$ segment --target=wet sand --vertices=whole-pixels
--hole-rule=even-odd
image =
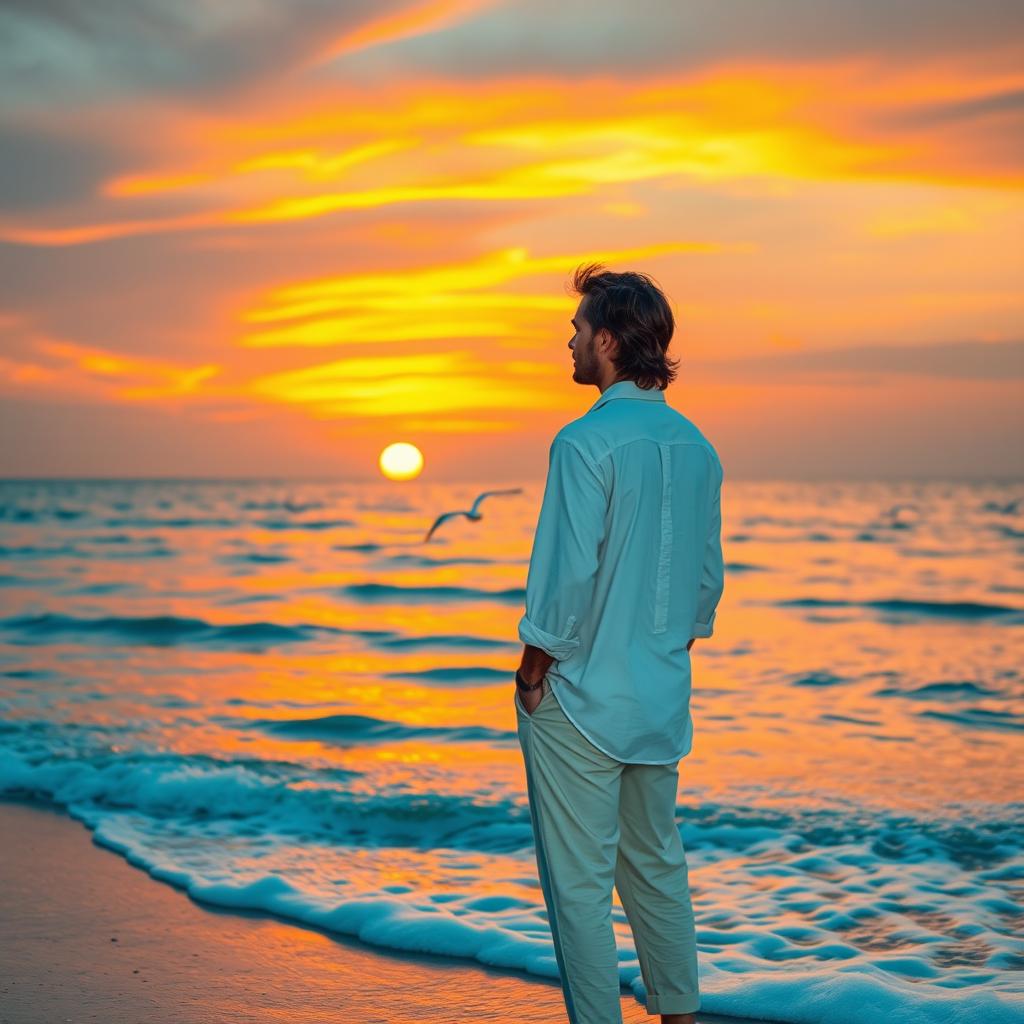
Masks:
[[[391,1024],[514,1020],[534,1024],[564,1024],[566,1019],[560,991],[554,982],[434,956],[395,953],[262,914],[224,911],[197,903],[181,890],[155,880],[114,853],[95,844],[85,826],[63,814],[27,804],[0,802],[0,1024],[28,1024],[99,1021],[109,1024],[219,1024],[225,1022],[348,1024]],[[631,995],[623,993],[625,1022],[656,1021]],[[700,1022],[726,1022],[735,1019],[699,1013]]]

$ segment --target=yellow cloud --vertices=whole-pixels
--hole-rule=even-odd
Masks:
[[[249,389],[256,396],[280,402],[301,405],[317,418],[378,418],[433,413],[447,414],[467,410],[560,408],[566,399],[562,390],[538,388],[537,377],[552,374],[551,366],[522,362],[486,365],[465,352],[406,355],[340,359],[329,363],[266,376],[250,382]]]
[[[537,257],[518,247],[485,254],[470,261],[389,272],[372,272],[325,278],[275,289],[244,317],[249,322],[282,324],[276,328],[247,334],[240,342],[247,347],[335,346],[341,344],[467,338],[514,339],[524,343],[550,337],[550,313],[565,311],[566,342],[571,334],[568,321],[578,299],[553,295],[497,290],[525,279],[565,274],[579,263],[594,260],[605,263],[636,261],[677,253],[715,253],[747,247],[683,241],[614,250],[602,250]]]

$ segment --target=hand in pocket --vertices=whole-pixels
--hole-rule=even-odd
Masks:
[[[532,716],[534,712],[542,700],[544,695],[547,691],[547,685],[545,681],[541,686],[534,690],[524,692],[516,688],[516,695],[523,710],[527,715]]]

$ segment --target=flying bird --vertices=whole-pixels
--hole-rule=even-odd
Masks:
[[[495,495],[516,494],[523,492],[520,488],[502,490],[486,491],[477,496],[470,510],[456,510],[447,512],[439,515],[425,536],[425,542],[429,541],[436,529],[445,521],[456,516],[465,516],[469,519],[475,521],[482,519],[482,515],[479,511],[479,507],[485,498]]]

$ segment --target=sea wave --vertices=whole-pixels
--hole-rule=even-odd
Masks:
[[[525,601],[525,588],[508,588],[497,590],[445,585],[423,586],[409,586],[371,582],[351,585],[342,588],[342,594],[368,602],[406,601],[411,602],[452,601],[490,601],[519,603]]]
[[[317,625],[282,625],[263,621],[220,624],[214,624],[202,619],[168,615],[141,617],[107,616],[88,618],[56,613],[18,616],[0,620],[0,631],[7,633],[9,642],[16,643],[46,642],[57,639],[104,643],[112,641],[153,646],[166,646],[185,644],[219,647],[251,647],[303,642],[346,634],[358,635],[357,631]]]
[[[119,808],[153,817],[255,823],[265,835],[315,834],[328,841],[374,847],[390,845],[502,851],[518,851],[532,842],[526,801],[424,791],[367,793],[345,791],[343,781],[354,773],[310,767],[297,761],[244,760],[157,752],[110,752],[105,730],[94,750],[84,747],[81,735],[76,740],[77,755],[54,754],[41,761],[31,753],[43,744],[64,745],[54,739],[64,728],[40,721],[6,722],[5,745],[0,747],[0,796],[38,799],[68,807]],[[1024,846],[1018,823],[1024,818],[1024,802],[989,809],[993,817],[929,817],[865,808],[791,806],[770,808],[707,801],[678,808],[687,850],[702,851],[717,859],[738,854],[770,860],[781,849],[804,855],[852,843],[868,845],[876,859],[911,864],[944,861],[975,872],[1018,861]],[[415,727],[354,716],[325,716],[297,720],[267,719],[226,721],[237,729],[263,729],[301,741],[394,730],[394,736],[376,735],[376,742],[413,740]],[[512,735],[495,730],[500,743]],[[467,732],[458,742],[475,742]]]
[[[812,609],[837,608],[865,608],[892,615],[910,618],[950,618],[968,621],[988,619],[1009,624],[1024,624],[1024,609],[1004,605],[969,601],[934,601],[899,599],[857,601],[853,600],[803,597],[772,602],[780,607]]]
[[[510,742],[516,739],[515,731],[493,729],[481,726],[446,727],[434,726],[417,726],[357,714],[337,714],[306,719],[260,719],[248,723],[249,727],[263,729],[275,735],[307,739],[316,739],[345,744],[355,744],[371,742],[433,739],[448,742]]]

